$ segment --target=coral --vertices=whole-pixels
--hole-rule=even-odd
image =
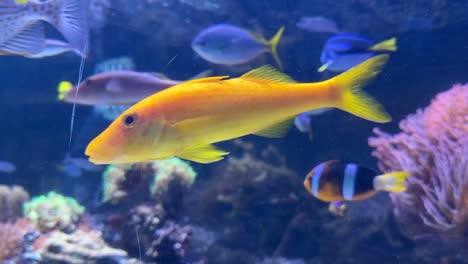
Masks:
[[[81,215],[84,211],[84,207],[80,205],[72,198],[63,196],[54,192],[50,192],[46,195],[35,197],[24,205],[24,216],[31,220],[34,225],[42,232],[44,232],[56,229],[65,230],[74,230],[76,224],[79,220]]]
[[[196,177],[196,173],[188,163],[178,158],[172,158],[166,160],[156,161],[151,164],[155,174],[153,182],[150,188],[153,197],[159,197],[164,196],[164,193],[167,192],[171,181],[175,180],[179,182],[182,186],[190,187],[193,183]]]
[[[15,186],[9,187],[4,185],[0,185],[0,222],[13,221],[18,218],[22,216],[23,212],[23,204],[30,199],[29,195],[23,188],[19,186]]]
[[[164,209],[171,214],[177,214],[182,204],[183,198],[186,191],[193,183],[196,177],[196,174],[187,162],[177,158],[170,159],[146,163],[115,165],[108,166],[103,175],[103,202],[109,201],[115,204],[121,202],[126,202],[133,205],[143,203],[151,199],[151,198],[159,202],[163,203]]]
[[[73,264],[96,263],[139,263],[135,260],[128,259],[127,254],[124,250],[109,247],[102,238],[100,232],[91,230],[84,230],[78,229],[74,232],[69,234],[56,230],[42,237],[34,244],[34,248],[36,248],[41,255],[44,263],[68,263]]]
[[[113,215],[107,218],[107,229],[104,230],[104,236],[111,245],[124,249],[135,257],[140,255],[143,260],[152,263],[179,263],[184,258],[189,247],[189,242],[191,235],[191,227],[188,225],[180,225],[169,219],[167,214],[160,204],[153,205],[147,204],[144,204],[133,207],[127,215]],[[115,221],[119,222],[117,225]]]
[[[254,148],[244,142],[236,141],[237,145],[244,149],[241,157],[229,156],[225,162],[219,164],[207,181],[198,186],[192,196],[194,200],[188,208],[193,208],[192,217],[198,225],[213,228],[224,235],[215,243],[219,247],[223,245],[230,248],[253,250],[262,250],[273,251],[281,238],[281,231],[285,229],[289,221],[301,205],[301,201],[307,197],[303,187],[301,178],[293,171],[286,167],[284,159],[277,149],[271,146],[264,148]],[[261,153],[252,153],[257,149],[262,149]]]
[[[23,251],[23,238],[26,233],[31,230],[30,222],[25,219],[20,219],[13,223],[0,223],[0,262],[5,261],[18,255]]]
[[[140,251],[144,260],[166,263],[178,263],[185,255],[191,231],[190,226],[177,224],[174,220],[180,218],[185,194],[195,180],[196,174],[188,163],[177,158],[145,163],[112,165],[107,167],[103,175],[103,202],[109,205],[110,212],[101,212],[104,218],[102,222],[106,223],[103,230],[104,236],[110,244],[124,249],[136,256]]]
[[[407,234],[413,238],[435,235],[453,238],[462,238],[468,236],[468,90],[468,85],[456,85],[451,89],[438,95],[426,109],[417,111],[416,114],[410,115],[400,123],[401,133],[392,136],[375,128],[374,133],[378,136],[369,138],[369,145],[375,148],[372,154],[379,160],[378,167],[385,172],[399,170],[407,170],[413,174],[407,181],[407,191],[403,193],[394,193],[390,195],[394,206],[394,212]]]

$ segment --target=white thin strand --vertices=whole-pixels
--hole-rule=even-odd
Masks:
[[[138,230],[138,228],[139,227],[135,226],[135,230],[138,244],[139,255],[140,263],[144,263],[142,261],[142,256],[140,242]]]
[[[68,146],[70,152],[71,151],[71,147],[73,134],[74,125],[74,121],[76,110],[76,99],[78,95],[79,89],[82,79],[85,63],[85,58],[83,55],[81,58],[79,72],[78,78],[77,87],[75,94],[75,99],[73,103],[72,110],[70,126],[70,131],[69,142]],[[84,51],[83,49],[83,54],[87,54],[88,48],[88,44],[89,38],[87,38],[85,42]]]
[[[164,72],[169,65],[177,58],[179,54],[176,54],[176,55],[172,57],[172,58],[165,66],[162,70],[161,72]]]

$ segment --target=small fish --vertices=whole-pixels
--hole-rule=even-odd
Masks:
[[[46,1],[0,0],[0,53],[5,55],[28,55],[37,54],[43,51],[46,47],[45,34],[43,26],[41,21],[46,21],[55,27],[75,49],[83,51],[88,35],[88,28],[86,15],[88,7],[88,0],[52,0]]]
[[[329,19],[322,16],[316,16],[314,17],[303,17],[297,22],[296,26],[302,29],[310,32],[327,33],[337,34],[339,31],[335,22],[334,21]]]
[[[61,82],[58,87],[58,99],[66,102],[87,105],[131,105],[139,101],[148,96],[172,86],[182,83],[183,81],[172,80],[159,73],[151,73],[121,70],[123,71],[115,71],[100,73],[92,76],[83,81],[78,88],[67,82]],[[212,71],[206,71],[196,76],[205,76]],[[80,89],[77,95],[77,89]]]
[[[108,121],[112,121],[114,120],[130,107],[130,105],[95,105],[93,108],[93,112],[99,117],[103,118],[103,119]]]
[[[5,173],[9,173],[7,174],[13,173],[16,169],[15,163],[14,165],[13,163],[6,161],[1,161],[0,159],[0,172]]]
[[[320,200],[334,203],[338,201],[357,201],[367,199],[374,195],[379,191],[396,192],[402,192],[406,189],[404,182],[410,173],[403,171],[392,172],[380,175],[373,170],[351,163],[346,163],[335,160],[321,163],[309,172],[304,181],[304,186],[308,192]]]
[[[124,70],[133,71],[137,68],[136,67],[134,60],[130,57],[124,56],[120,56],[122,57],[119,57],[108,59],[96,64],[94,70],[94,74],[103,73],[103,72],[120,71]]]
[[[336,202],[332,202],[329,204],[328,211],[332,214],[336,216],[344,216],[345,211],[347,207],[347,205],[341,201],[334,201]]]
[[[297,116],[294,120],[294,124],[295,126],[300,132],[308,134],[309,140],[312,140],[313,136],[311,124],[311,120],[312,116],[316,116],[324,113],[332,109],[324,108],[323,108],[317,110],[305,112]]]
[[[329,38],[325,44],[321,54],[320,60],[323,65],[318,70],[320,73],[326,70],[336,72],[343,72],[363,62],[376,55],[384,53],[393,52],[397,50],[396,43],[396,38],[389,39],[376,44],[369,40],[360,36],[348,34],[338,34]]]
[[[87,57],[78,49],[72,47],[70,44],[59,40],[51,39],[46,39],[45,42],[45,48],[40,52],[35,54],[25,55],[25,57],[35,59],[40,59],[60,55],[68,52],[72,52],[83,58]]]
[[[274,37],[269,41],[261,36],[258,36],[243,29],[229,24],[216,24],[205,29],[196,36],[192,42],[192,47],[194,51],[204,59],[212,63],[226,65],[234,65],[246,63],[262,54],[269,52],[272,54],[276,62],[281,69],[282,65],[277,52],[277,46],[284,31],[284,27],[280,28]]]
[[[68,154],[67,154],[59,167],[60,170],[64,172],[67,176],[74,177],[79,177],[81,176],[83,171],[90,172],[97,172],[102,171],[103,168],[90,162],[85,158],[82,158],[72,157]]]
[[[379,104],[361,90],[363,86],[376,76],[388,59],[388,54],[375,57],[348,71],[326,81],[315,83],[296,83],[288,76],[271,67],[266,66],[255,69],[237,78],[228,79],[226,75],[192,80],[172,87],[148,97],[132,106],[110,124],[110,126],[88,144],[85,152],[91,162],[98,164],[129,163],[163,159],[175,156],[200,163],[209,163],[221,160],[228,152],[216,148],[213,143],[229,140],[251,134],[268,137],[280,137],[286,134],[295,116],[303,112],[323,108],[338,108],[365,119],[377,122],[388,122],[392,119]]]

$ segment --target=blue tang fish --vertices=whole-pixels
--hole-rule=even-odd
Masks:
[[[330,37],[326,42],[322,51],[320,59],[322,65],[317,71],[322,72],[326,70],[334,72],[341,72],[346,71],[359,64],[376,55],[388,52],[393,52],[397,50],[396,43],[396,38],[392,38],[375,44],[370,40],[357,35],[347,34],[338,34]]]
[[[88,8],[88,0],[51,0],[47,1],[27,0],[0,0],[0,54],[5,55],[28,55],[40,53],[46,48],[45,33],[42,21],[46,21],[58,30],[70,44],[74,48],[83,51],[88,37],[88,28],[86,15]]]
[[[229,65],[234,65],[246,63],[259,56],[265,53],[270,52],[279,66],[281,67],[281,63],[277,51],[277,47],[285,27],[280,28],[274,37],[269,41],[246,30],[229,24],[218,24],[209,27],[200,32],[194,39],[192,42],[192,47],[194,51],[204,59],[214,64]]]

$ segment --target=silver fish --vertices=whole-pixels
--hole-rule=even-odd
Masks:
[[[45,47],[41,52],[34,54],[29,55],[25,55],[25,57],[33,59],[40,59],[60,55],[68,52],[72,52],[76,54],[81,57],[85,58],[86,57],[83,53],[83,52],[75,48],[73,48],[70,44],[59,40],[51,39],[46,39],[45,42]]]
[[[40,53],[46,48],[45,34],[42,21],[48,22],[58,30],[70,44],[74,48],[83,51],[88,37],[88,28],[86,15],[88,7],[88,0],[50,0],[48,1],[0,0],[0,54],[15,55],[28,55]]]

